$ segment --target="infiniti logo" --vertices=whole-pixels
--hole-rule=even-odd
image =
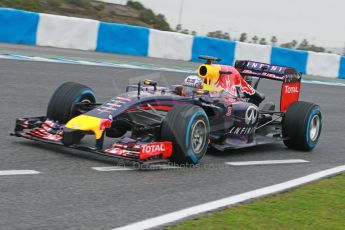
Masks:
[[[248,125],[252,125],[256,123],[258,117],[258,113],[257,108],[253,106],[249,106],[246,112],[245,117],[245,123]]]

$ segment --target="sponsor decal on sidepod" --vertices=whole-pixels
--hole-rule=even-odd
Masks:
[[[293,87],[287,86],[285,86],[285,91],[287,94],[298,93],[299,93],[298,87],[294,86]]]
[[[230,129],[229,134],[242,135],[246,135],[254,133],[255,129],[254,127],[237,127],[235,126]]]

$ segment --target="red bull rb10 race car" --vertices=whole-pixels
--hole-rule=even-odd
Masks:
[[[46,116],[17,119],[13,135],[36,141],[57,145],[144,164],[167,162],[173,162],[177,164],[197,164],[202,160],[208,149],[212,148],[221,151],[236,149],[277,142],[282,142],[289,148],[299,150],[310,151],[316,147],[321,133],[322,119],[320,107],[313,103],[299,101],[301,81],[301,74],[292,68],[261,63],[253,61],[236,61],[235,66],[218,65],[219,59],[206,56],[200,56],[207,62],[199,67],[197,75],[187,77],[182,85],[174,85],[167,87],[159,87],[155,81],[145,80],[135,85],[128,85],[125,93],[118,95],[104,103],[97,103],[95,94],[89,87],[76,83],[68,82],[61,85],[52,96],[49,103]],[[276,110],[274,104],[270,103],[262,104],[266,96],[257,90],[258,84],[262,78],[281,82],[280,108]],[[93,135],[94,143],[83,143],[82,139],[88,135]],[[105,146],[105,137],[113,139],[109,146]]]

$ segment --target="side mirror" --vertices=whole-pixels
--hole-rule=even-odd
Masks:
[[[146,80],[145,79],[144,84],[149,86],[153,86],[155,91],[157,90],[157,82],[152,80]]]
[[[193,97],[192,95],[193,99],[197,94],[198,96],[203,95],[208,95],[209,93],[209,91],[208,90],[198,89],[199,90],[194,90],[193,93]]]

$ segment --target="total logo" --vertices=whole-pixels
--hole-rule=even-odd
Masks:
[[[163,144],[154,144],[150,145],[143,145],[142,148],[142,153],[145,154],[150,154],[159,152],[163,152],[167,149],[165,149],[165,145]]]
[[[285,92],[288,94],[299,93],[298,87],[294,86],[296,87],[293,87],[285,86]]]

